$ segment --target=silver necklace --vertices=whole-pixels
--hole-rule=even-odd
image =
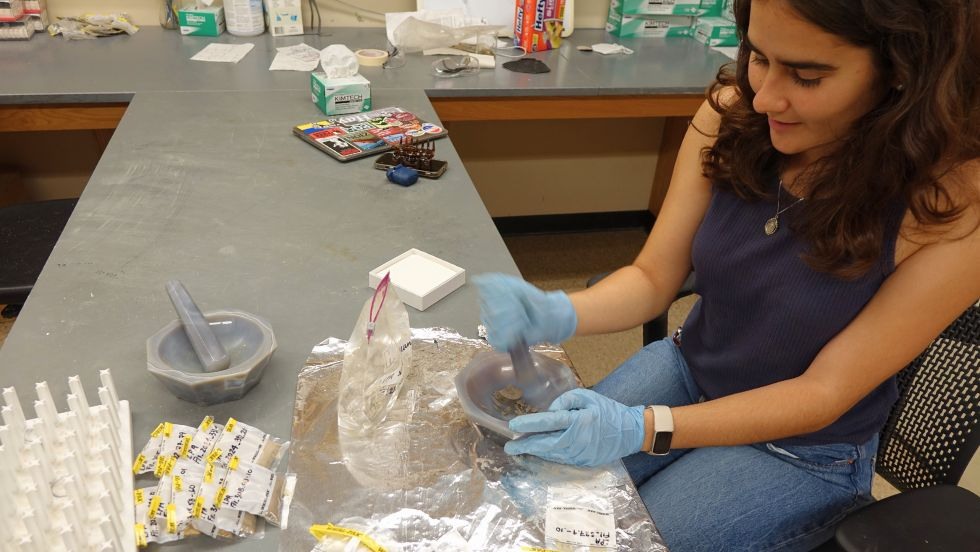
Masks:
[[[805,199],[805,197],[801,197],[797,200],[784,208],[780,209],[780,201],[781,191],[783,187],[783,182],[780,178],[778,189],[777,187],[777,201],[776,212],[773,217],[769,218],[766,222],[764,228],[766,235],[770,236],[776,233],[779,228],[779,223],[778,219],[779,215],[801,202]]]

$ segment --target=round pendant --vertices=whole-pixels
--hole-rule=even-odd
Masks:
[[[766,221],[764,228],[766,235],[770,236],[774,234],[778,230],[779,226],[777,217],[772,217]]]

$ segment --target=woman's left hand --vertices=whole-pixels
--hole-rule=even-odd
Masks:
[[[564,393],[551,404],[548,411],[520,416],[511,420],[509,426],[512,431],[535,434],[507,442],[504,450],[510,455],[531,454],[551,461],[579,466],[590,467],[601,465],[640,451],[644,440],[644,406],[628,407],[591,390],[579,388]]]

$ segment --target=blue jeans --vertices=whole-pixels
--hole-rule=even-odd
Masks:
[[[705,551],[808,551],[832,537],[835,526],[847,513],[872,501],[870,492],[878,443],[877,435],[862,445],[840,444],[779,447],[771,443],[737,446],[676,450],[662,457],[638,453],[622,459],[663,539],[672,552]],[[679,348],[669,338],[646,346],[596,385],[593,390],[630,406],[657,404],[681,406],[705,400],[690,373]]]

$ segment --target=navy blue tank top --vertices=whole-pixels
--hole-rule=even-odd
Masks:
[[[695,290],[700,296],[683,326],[682,352],[696,381],[708,400],[768,385],[802,375],[825,344],[846,327],[879,289],[886,277],[894,271],[895,243],[905,206],[894,208],[886,224],[885,242],[878,265],[858,280],[846,280],[812,269],[800,258],[807,246],[791,229],[791,220],[807,207],[805,200],[779,215],[779,231],[768,237],[763,226],[776,211],[775,201],[746,202],[730,191],[715,189],[704,219],[693,241],[692,261],[697,276]],[[880,430],[898,394],[894,376],[878,387],[835,422],[816,432],[780,440],[779,444],[806,445],[833,443],[863,443]],[[782,208],[797,200],[784,189],[780,190]]]

